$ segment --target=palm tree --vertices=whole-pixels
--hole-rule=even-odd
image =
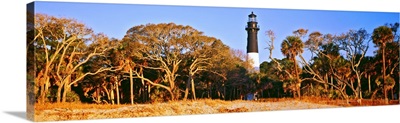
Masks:
[[[373,43],[380,47],[379,48],[381,51],[382,49],[382,57],[383,63],[382,61],[383,67],[383,73],[382,78],[383,76],[383,83],[385,89],[386,77],[386,73],[385,56],[386,55],[385,53],[386,43],[391,42],[392,42],[394,38],[391,28],[390,28],[386,26],[379,26],[379,27],[374,29],[372,37]],[[387,92],[385,91],[384,93],[385,97],[385,101],[387,105],[388,103]]]
[[[286,56],[289,59],[293,61],[295,70],[295,76],[293,76],[293,78],[295,81],[297,93],[297,96],[300,97],[300,89],[301,81],[299,77],[299,72],[300,74],[297,64],[296,56],[297,56],[302,53],[303,53],[303,49],[304,45],[300,37],[296,36],[289,36],[284,39],[281,45],[281,50],[282,54]]]

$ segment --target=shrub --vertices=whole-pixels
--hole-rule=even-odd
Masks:
[[[66,102],[76,102],[80,101],[80,98],[78,94],[72,91],[68,92],[66,94]]]
[[[341,95],[339,91],[337,90],[329,90],[328,94],[328,98],[335,99],[339,98]]]
[[[150,96],[151,100],[151,102],[162,102],[167,101],[165,100],[168,95],[167,93],[169,93],[161,88],[157,87],[156,86],[153,90],[152,88],[152,92]]]

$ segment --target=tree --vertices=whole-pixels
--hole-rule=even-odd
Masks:
[[[261,97],[266,97],[264,96],[273,97],[280,97],[281,93],[281,91],[285,91],[284,90],[282,87],[282,83],[283,83],[280,78],[280,75],[282,75],[282,72],[281,72],[275,68],[276,64],[274,61],[270,61],[270,62],[265,61],[260,64],[260,72],[262,76],[261,81],[261,85],[257,86],[261,89]],[[277,59],[276,61],[283,65],[285,60],[287,61],[287,59],[284,59],[281,60]],[[265,93],[266,91],[266,95]]]
[[[300,73],[301,73],[297,63],[297,58],[296,58],[299,54],[303,53],[303,49],[304,45],[300,38],[301,37],[293,36],[289,36],[282,42],[281,47],[281,51],[283,55],[284,55],[293,62],[294,66],[294,71],[295,71],[294,75],[290,80],[295,86],[296,91],[297,95],[294,97],[301,97],[300,88],[301,84]]]
[[[124,73],[128,74],[129,82],[129,86],[130,102],[133,106],[134,102],[135,95],[134,92],[134,74],[135,69],[140,72],[137,72],[143,74],[143,68],[142,68],[138,65],[143,64],[144,61],[139,58],[139,57],[143,57],[142,56],[139,51],[143,45],[138,42],[133,41],[125,39],[124,39],[120,41],[120,44],[118,49],[116,53],[120,55],[119,63],[124,64],[123,70],[122,68],[123,73]],[[144,82],[141,83],[144,85]]]
[[[377,75],[377,65],[378,63],[376,61],[376,57],[372,56],[367,56],[361,61],[360,66],[361,71],[362,69],[362,75],[364,75],[364,78],[367,78],[368,84],[368,95],[370,96],[372,93],[371,81],[371,77]]]
[[[393,41],[394,37],[392,31],[389,27],[385,26],[380,26],[376,28],[375,28],[373,32],[372,37],[373,43],[377,45],[382,52],[382,60],[383,68],[382,70],[383,74],[382,74],[384,89],[386,86],[385,87],[386,79],[386,63],[385,59],[386,53],[385,55],[386,44]],[[384,92],[385,98],[385,102],[388,104],[387,92],[386,91]]]
[[[261,73],[265,74],[268,78],[274,81],[279,81],[279,79],[276,73],[277,73],[277,70],[274,68],[275,64],[275,63],[271,61],[269,62],[265,61],[261,63],[260,66],[260,73]]]
[[[106,61],[105,63],[108,63],[109,66],[114,66],[122,69],[127,67],[128,66],[129,68],[129,64],[127,64],[124,62],[125,60],[124,56],[127,54],[124,54],[120,51],[124,48],[121,45],[121,41],[116,39],[111,39],[108,45],[115,48],[109,50],[103,54],[107,57],[103,60],[107,60]],[[121,98],[120,89],[121,83],[124,79],[125,78],[123,72],[125,71],[121,71],[117,70],[119,71],[108,71],[105,76],[100,76],[103,77],[108,78],[107,80],[109,81],[108,84],[110,87],[109,93],[110,92],[111,92],[110,97],[109,95],[112,104],[114,104],[114,98],[115,96],[116,98],[116,104],[120,105],[119,104],[121,103],[120,98]],[[98,63],[99,60],[93,61]],[[114,89],[116,94],[114,97],[114,95]],[[99,64],[102,65],[106,65],[108,64]]]
[[[62,34],[52,33],[58,30],[54,30],[55,26],[59,26],[57,24],[53,23],[49,23],[49,21],[53,21],[57,18],[54,17],[42,14],[36,14],[35,17],[35,26],[34,26],[36,33],[32,41],[35,46],[36,43],[36,52],[35,56],[37,60],[36,61],[36,65],[34,66],[38,66],[35,72],[35,78],[34,80],[38,89],[35,89],[35,92],[39,90],[40,87],[40,91],[38,101],[40,103],[44,103],[46,99],[46,95],[50,86],[50,80],[51,76],[50,73],[52,72],[55,62],[57,55],[51,55],[54,54],[58,54],[62,51],[62,47],[54,49],[52,45],[49,44],[55,40],[53,39],[57,39]]]
[[[185,58],[184,64],[187,64],[183,67],[188,68],[185,70],[188,76],[188,78],[186,82],[186,87],[185,91],[184,100],[186,100],[188,96],[189,92],[189,88],[191,88],[193,99],[197,100],[196,99],[195,85],[194,81],[195,75],[203,71],[207,71],[213,63],[211,59],[213,59],[217,58],[212,49],[212,45],[215,41],[219,41],[218,39],[211,37],[200,35],[192,35],[192,37],[186,40],[187,45],[189,50],[183,54]]]
[[[243,56],[240,51],[237,51],[233,50],[228,46],[222,43],[222,41],[218,40],[214,42],[213,42],[211,46],[211,51],[213,54],[211,59],[209,69],[204,73],[207,73],[208,77],[206,77],[210,83],[210,90],[215,90],[214,94],[216,94],[216,97],[220,99],[228,99],[226,95],[227,95],[226,87],[228,86],[231,79],[235,77],[229,75],[234,71],[238,69],[238,65],[240,65],[243,57],[240,58],[239,56]],[[214,91],[210,91],[211,94]]]
[[[128,30],[123,40],[127,42],[135,42],[139,45],[137,50],[139,54],[137,58],[142,61],[146,61],[150,64],[145,65],[143,64],[135,64],[139,69],[133,71],[134,78],[138,78],[144,80],[145,82],[157,87],[160,87],[168,91],[171,100],[179,99],[180,94],[179,81],[180,81],[178,77],[182,77],[183,75],[179,73],[186,69],[188,78],[186,82],[186,87],[185,98],[187,98],[188,90],[191,84],[193,98],[195,98],[194,75],[201,71],[206,70],[209,65],[212,54],[210,46],[218,39],[206,36],[201,32],[189,26],[178,25],[173,23],[161,23],[159,24],[151,24],[135,26]],[[159,72],[162,83],[155,83],[139,71],[144,70],[155,70]]]
[[[54,84],[58,85],[57,96],[57,102],[66,102],[66,96],[70,91],[71,86],[78,83],[85,77],[89,75],[93,75],[105,71],[112,70],[113,68],[109,66],[102,67],[94,71],[84,71],[82,67],[86,63],[93,58],[102,56],[110,47],[107,47],[108,39],[105,35],[101,34],[94,35],[92,30],[88,28],[83,24],[73,19],[59,18],[42,14],[37,14],[35,17],[35,30],[38,32],[34,39],[38,44],[42,45],[40,50],[37,52],[44,52],[44,59],[45,66],[35,78],[41,87],[41,91],[40,102],[44,102],[44,96],[48,91],[50,84],[50,80],[54,80]],[[42,55],[39,59],[43,59]]]
[[[270,37],[270,41],[268,43],[269,47],[268,48],[270,52],[269,58],[277,64],[276,69],[280,71],[280,72],[284,72],[287,76],[285,81],[291,83],[292,89],[294,93],[294,97],[301,97],[300,89],[301,83],[300,77],[299,74],[301,73],[300,70],[297,65],[297,61],[296,57],[303,52],[303,49],[304,45],[300,38],[302,36],[303,36],[306,31],[304,29],[300,29],[298,30],[293,32],[293,33],[298,36],[289,36],[284,40],[283,41],[281,45],[281,50],[282,54],[286,56],[286,58],[287,58],[293,62],[295,71],[296,72],[292,73],[287,69],[283,69],[284,67],[274,58],[272,58],[272,52],[274,48],[274,47],[273,43],[275,38],[274,34],[272,30],[267,31],[267,35]]]
[[[360,65],[368,49],[368,45],[370,41],[369,36],[369,35],[365,29],[361,29],[357,30],[351,30],[345,34],[343,34],[335,39],[338,44],[340,47],[340,49],[346,52],[346,59],[349,61],[351,70],[355,75],[354,76],[357,82],[357,88],[352,90],[355,92],[355,97],[359,99],[362,99],[361,80],[363,72],[362,74],[360,67]],[[353,83],[352,81],[351,84]]]
[[[306,66],[303,69],[304,72],[313,76],[309,76],[315,80],[313,81],[316,81],[324,85],[324,91],[327,92],[329,84],[331,86],[331,90],[335,89],[334,88],[333,83],[334,85],[334,76],[331,70],[331,64],[335,61],[340,58],[339,50],[339,46],[333,43],[333,41],[334,37],[332,35],[328,34],[324,35],[317,31],[315,32],[310,33],[309,38],[305,43],[305,47],[311,52],[312,56],[311,61],[313,62],[308,63],[301,57],[300,57],[302,62],[300,62]],[[309,63],[311,67],[307,67]],[[317,78],[321,79],[317,81],[316,77]],[[332,91],[329,92],[332,93]]]
[[[350,31],[337,36],[333,36],[329,34],[324,36],[318,32],[314,32],[309,35],[309,39],[305,42],[306,46],[312,53],[317,56],[312,59],[313,61],[310,67],[301,55],[300,57],[302,62],[305,67],[304,71],[312,76],[311,80],[324,84],[330,85],[332,89],[334,88],[341,93],[343,97],[347,100],[346,87],[349,87],[354,93],[356,98],[362,99],[362,87],[361,89],[362,81],[362,75],[364,74],[360,68],[365,54],[368,49],[369,35],[363,28],[359,30],[350,30]],[[345,52],[345,57],[339,55],[340,50]],[[354,89],[354,79],[357,83],[357,87]],[[330,83],[328,78],[331,78]],[[336,84],[333,82],[336,81]]]
[[[391,71],[390,74],[394,74],[392,72],[396,70],[398,71],[398,69],[393,69],[394,68],[398,67],[399,66],[400,58],[398,54],[399,54],[399,48],[398,48],[400,45],[400,33],[397,33],[400,26],[399,22],[394,22],[396,23],[389,23],[391,24],[386,23],[385,26],[390,27],[391,31],[392,30],[394,38],[393,36],[393,42],[390,43],[389,42],[387,47],[389,52],[387,53],[386,54],[395,58],[397,58],[398,59],[393,59],[393,61],[397,61],[398,62],[393,62],[394,67],[391,67],[392,69]],[[398,91],[398,99],[400,100],[400,80],[397,87],[399,88]],[[397,76],[400,76],[400,72],[396,72],[399,74],[395,74],[395,78],[400,78]],[[390,59],[392,58],[387,58]],[[390,61],[389,64],[390,66]],[[400,103],[400,101],[398,102]],[[392,53],[389,53],[390,52]],[[392,91],[393,93],[393,90]]]

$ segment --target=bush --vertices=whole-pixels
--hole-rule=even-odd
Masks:
[[[329,90],[328,94],[328,98],[335,99],[339,98],[340,96],[341,98],[341,93],[337,90]]]
[[[364,91],[363,93],[363,97],[366,98],[371,98],[371,97],[373,93],[373,91],[371,91],[371,92],[367,90],[368,91]]]
[[[78,94],[72,91],[68,92],[66,94],[66,102],[76,102],[80,101],[80,98]]]
[[[49,91],[46,95],[46,102],[55,102],[57,97],[57,89],[55,88],[49,88]]]
[[[161,88],[157,87],[156,86],[153,90],[152,88],[152,92],[150,96],[151,102],[163,102],[167,100],[165,98],[169,95],[167,94],[168,92]]]

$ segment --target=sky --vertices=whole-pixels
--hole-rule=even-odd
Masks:
[[[392,23],[399,22],[399,13],[393,12],[371,12],[349,11],[308,10],[302,9],[278,9],[256,8],[222,7],[186,6],[160,5],[128,4],[80,3],[66,2],[36,2],[35,13],[42,13],[58,17],[62,17],[73,18],[85,24],[97,33],[103,33],[110,37],[121,39],[129,28],[142,24],[155,23],[167,23],[171,22],[182,25],[189,25],[200,31],[204,32],[205,35],[215,37],[219,39],[231,48],[246,51],[247,39],[247,33],[245,29],[248,19],[248,15],[252,12],[257,15],[257,20],[260,27],[258,34],[258,44],[260,63],[264,61],[269,61],[269,51],[266,49],[268,38],[265,33],[268,29],[274,31],[276,37],[274,45],[275,49],[272,56],[280,59],[284,57],[280,51],[280,45],[286,36],[292,35],[292,32],[300,28],[308,29],[310,33],[316,31],[326,34],[339,34],[344,33],[352,29],[357,30],[361,28],[366,29],[368,33],[372,33],[373,29],[386,23]],[[375,49],[373,42],[371,42],[367,55],[372,56]],[[304,57],[308,59],[312,56],[305,49]]]

